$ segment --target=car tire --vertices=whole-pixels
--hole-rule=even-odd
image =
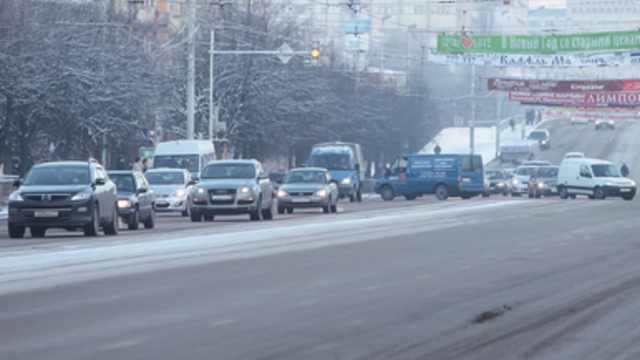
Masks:
[[[278,207],[277,210],[278,214],[284,214],[285,212],[285,208],[281,207]]]
[[[595,196],[593,195],[588,195],[588,197],[590,200],[594,200],[595,198]]]
[[[253,221],[258,221],[262,220],[262,203],[261,199],[259,199],[257,205],[256,210],[252,211],[250,211],[250,220]]]
[[[135,207],[133,212],[129,216],[127,225],[129,230],[136,230],[138,229],[140,220],[139,215],[139,211],[137,207]]]
[[[507,196],[510,194],[507,192],[503,192],[503,194],[502,195],[506,197]]]
[[[472,197],[469,195],[461,195],[461,199],[466,200],[468,200]]]
[[[190,214],[190,218],[192,222],[201,222],[203,217],[202,214],[198,213],[195,213],[191,211]]]
[[[99,232],[99,213],[98,204],[94,205],[94,209],[92,217],[90,222],[84,226],[84,235],[87,236],[97,236]]]
[[[331,212],[333,213],[337,213],[337,204],[333,204],[335,205],[331,205],[330,208]]]
[[[387,185],[386,185],[381,188],[380,193],[383,200],[387,201],[391,201],[394,199],[395,195],[393,190],[391,186]]]
[[[152,208],[150,211],[149,217],[145,220],[143,224],[146,229],[153,229],[155,226],[155,207],[152,206]]]
[[[562,199],[567,199],[568,197],[568,193],[567,189],[564,186],[559,188],[559,197]]]
[[[25,228],[24,226],[15,226],[9,223],[8,226],[9,237],[12,238],[24,238]]]
[[[623,200],[628,201],[632,200],[634,197],[635,196],[623,196],[623,198],[622,196]]]
[[[191,214],[190,207],[188,204],[189,203],[189,199],[187,199],[187,203],[185,207],[185,210],[181,212],[181,215],[184,217],[190,217]]]
[[[262,212],[262,216],[264,220],[273,220],[273,216],[272,207],[267,208],[269,209],[264,209]]]
[[[441,201],[447,200],[446,199],[449,197],[449,193],[447,187],[444,185],[438,185],[435,190],[435,194],[437,199]]]
[[[330,213],[330,206],[328,203],[327,205],[322,207],[323,211],[323,213],[327,214]]]
[[[103,228],[105,235],[116,235],[118,234],[119,218],[118,214],[117,205],[113,212],[112,217],[112,218],[109,224],[103,227]]]
[[[568,198],[575,199],[576,199],[577,195],[576,194],[572,194],[568,196],[570,197]]]
[[[215,215],[213,214],[206,214],[206,212],[203,216],[205,221],[211,222],[214,221],[215,217]]]
[[[533,198],[534,196],[534,194],[530,191],[528,191],[528,198]]]
[[[349,194],[349,201],[353,203],[354,202],[356,201],[356,196],[353,192],[350,196]]]
[[[417,197],[417,195],[415,194],[406,194],[408,195],[404,195],[405,199],[411,201],[415,200]]]
[[[541,194],[536,191],[534,191],[534,197],[538,199],[541,198]]]
[[[601,200],[605,199],[606,197],[606,195],[603,188],[599,187],[597,187],[593,190],[593,194],[596,199]]]
[[[31,237],[36,238],[40,238],[44,237],[46,232],[46,228],[40,227],[30,227],[30,229]]]
[[[287,212],[288,214],[292,214],[294,212],[294,208],[290,207],[288,209],[287,207]]]

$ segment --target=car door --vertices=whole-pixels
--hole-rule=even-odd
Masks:
[[[411,193],[433,193],[436,177],[442,172],[434,172],[434,159],[422,157],[412,157],[409,159],[407,176],[409,180],[409,189]]]
[[[579,182],[577,191],[578,193],[590,195],[593,194],[594,183],[595,183],[591,169],[589,165],[585,164],[581,164],[580,167],[579,178]]]
[[[337,203],[338,193],[338,189],[336,183],[332,181],[332,180],[331,176],[329,172],[325,170],[324,174],[325,178],[325,183],[327,188],[330,195],[330,203],[333,204]]]
[[[390,170],[390,174],[389,178],[390,182],[393,186],[396,195],[403,195],[409,192],[409,179],[407,175],[408,157],[403,157],[398,158],[393,164]]]
[[[100,171],[99,166],[92,166],[92,182],[94,190],[94,195],[97,200],[98,204],[98,214],[99,222],[102,223],[110,216],[106,215],[113,210],[109,207],[108,200],[108,192],[107,185],[99,185],[96,183],[98,179],[106,179]]]
[[[146,188],[145,183],[141,174],[135,174],[136,191],[135,194],[138,200],[139,209],[140,213],[140,218],[145,219],[149,216],[150,208],[150,202],[148,199],[149,189]]]
[[[268,178],[268,174],[265,172],[260,163],[256,164],[256,174],[257,172],[259,186],[261,190],[262,195],[263,207],[266,208],[270,207],[272,203],[273,192],[270,179]]]

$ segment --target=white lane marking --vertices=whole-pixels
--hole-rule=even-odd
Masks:
[[[237,322],[236,320],[232,319],[225,319],[227,320],[223,320],[215,322],[211,324],[211,327],[215,327],[227,325]]]
[[[379,286],[371,286],[361,289],[361,291],[366,291],[364,292],[372,291],[376,290],[380,288]]]
[[[430,274],[425,274],[417,276],[414,278],[417,280],[421,280],[428,279],[432,277]]]

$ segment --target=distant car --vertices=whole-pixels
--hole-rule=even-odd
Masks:
[[[156,200],[154,192],[143,174],[139,172],[127,171],[108,171],[109,176],[116,185],[118,193],[118,211],[119,215],[126,224],[129,230],[137,230],[140,222],[143,222],[145,228],[150,229],[154,228],[155,220],[155,204]]]
[[[571,118],[571,125],[588,125],[588,123],[587,119],[581,118]]]
[[[550,166],[553,164],[549,161],[545,160],[530,160],[532,161],[527,161],[522,164],[524,166]]]
[[[272,185],[267,173],[263,169],[261,163],[255,160],[228,160],[211,162],[204,167],[197,185],[192,188],[190,199],[191,221],[196,222],[202,221],[203,216],[206,221],[213,221],[215,215],[249,214],[252,221],[269,220],[273,219],[272,209],[274,202]]]
[[[528,194],[530,198],[534,197],[539,198],[544,195],[545,196],[553,195],[557,194],[557,184],[558,166],[545,166],[543,167],[539,167],[531,177],[528,186]]]
[[[565,155],[564,159],[571,158],[583,158],[585,157],[583,152],[570,152],[566,154]]]
[[[278,196],[277,195],[277,192],[279,188],[282,184],[288,173],[289,172],[283,171],[278,171],[276,172],[270,172],[269,174],[269,178],[271,181],[274,193],[274,197]]]
[[[156,210],[160,212],[181,212],[182,216],[186,217],[190,216],[190,206],[189,208],[190,193],[192,186],[196,184],[196,180],[192,180],[190,172],[186,169],[178,169],[162,168],[148,170],[145,175],[156,195]]]
[[[302,208],[321,207],[325,213],[337,212],[337,205],[339,194],[337,182],[332,179],[328,170],[320,168],[303,168],[291,170],[279,190],[277,199],[278,205],[278,213],[282,214],[286,211],[291,214],[295,208]]]
[[[605,121],[599,120],[595,122],[595,130],[606,129],[615,130],[615,124],[613,120]]]
[[[596,119],[592,118],[590,118],[586,121],[588,121],[588,123],[592,123],[596,122]]]
[[[549,132],[547,130],[539,129],[537,130],[533,130],[529,133],[528,138],[530,140],[534,140],[539,142],[540,148],[541,150],[550,149],[551,147],[551,141]]]
[[[512,180],[511,196],[520,196],[528,192],[528,184],[531,177],[540,166],[520,166],[517,170]]]
[[[83,228],[85,236],[97,236],[101,226],[106,235],[118,235],[118,217],[116,185],[112,182],[104,169],[96,160],[87,162],[69,161],[50,162],[34,165],[29,171],[22,182],[18,180],[13,185],[19,188],[10,195],[9,204],[8,229],[10,238],[23,238],[26,227],[30,227],[31,237],[43,237],[48,228],[60,228],[71,230]]]
[[[504,171],[498,170],[486,170],[485,173],[489,181],[489,188],[491,193],[498,194],[503,194],[503,196],[507,196],[510,192],[511,188],[510,183]]]

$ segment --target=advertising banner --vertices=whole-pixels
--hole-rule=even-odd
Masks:
[[[530,103],[555,104],[578,106],[604,106],[613,105],[640,106],[640,92],[509,92],[509,100]]]
[[[437,51],[444,53],[545,53],[568,52],[579,52],[640,49],[640,31],[627,31],[625,32],[615,32],[568,35],[555,34],[549,35],[530,35],[470,36],[438,35],[438,42]]]
[[[579,81],[537,80],[503,79],[492,78],[488,80],[488,90],[524,92],[574,92],[597,91],[607,91],[614,92],[618,91],[631,92],[636,92],[640,91],[640,79],[620,80],[588,81]]]
[[[602,120],[635,121],[640,120],[640,114],[636,111],[629,111],[629,109],[609,108],[606,110],[583,108],[578,108],[566,107],[562,108],[556,107],[549,107],[545,113],[545,116],[553,118],[564,118],[568,119],[573,118],[580,118]]]

